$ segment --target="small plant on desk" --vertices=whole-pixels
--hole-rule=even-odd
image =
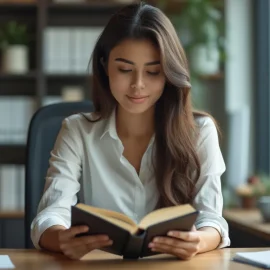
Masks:
[[[254,208],[259,205],[257,205],[258,200],[262,197],[269,196],[270,198],[270,177],[266,175],[255,175],[248,178],[247,183],[244,184],[239,186],[236,190],[237,195],[241,198],[242,206],[244,208]]]

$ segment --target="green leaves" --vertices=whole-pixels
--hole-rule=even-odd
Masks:
[[[22,24],[20,24],[15,21],[10,21],[0,29],[0,46],[2,47],[10,45],[27,45],[29,41],[29,36],[27,32],[27,26]]]
[[[191,38],[190,39],[190,46],[202,43],[204,44],[207,43],[216,42],[222,33],[221,32],[222,28],[222,24],[224,24],[221,11],[214,5],[213,1],[207,0],[189,0],[184,8],[181,12],[180,16],[180,23],[183,24],[179,27],[185,27],[190,33]]]

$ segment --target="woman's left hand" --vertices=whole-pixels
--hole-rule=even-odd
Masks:
[[[172,231],[168,232],[168,237],[155,237],[149,245],[152,251],[157,252],[170,254],[176,256],[181,259],[188,260],[195,256],[200,251],[201,241],[200,233],[196,229],[194,225],[192,230],[187,232],[181,231]]]

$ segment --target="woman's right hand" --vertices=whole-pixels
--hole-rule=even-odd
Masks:
[[[82,233],[85,233],[90,229],[86,226],[75,226],[65,230],[60,230],[58,234],[59,246],[62,253],[71,259],[77,260],[81,258],[86,254],[95,249],[98,249],[112,245],[112,240],[110,240],[108,236],[104,235],[96,235],[76,237],[75,236]]]

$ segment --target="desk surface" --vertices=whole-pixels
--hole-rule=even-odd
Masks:
[[[47,270],[77,269],[75,270],[90,269],[98,270],[102,269],[106,270],[113,269],[138,269],[145,270],[157,269],[176,270],[183,269],[218,270],[244,270],[259,269],[248,265],[238,263],[231,260],[235,252],[250,251],[255,251],[270,250],[267,248],[234,249],[226,248],[224,249],[216,250],[195,256],[194,258],[189,261],[182,261],[170,255],[158,255],[134,261],[123,260],[122,257],[96,250],[88,254],[80,261],[73,261],[59,254],[56,254],[34,250],[24,250],[0,249],[0,255],[9,255],[17,270],[28,270],[32,269]]]
[[[245,231],[249,232],[262,238],[266,240],[270,241],[270,223],[268,223],[264,222],[260,213],[258,209],[226,209],[223,211],[223,215],[226,220],[233,225]]]

